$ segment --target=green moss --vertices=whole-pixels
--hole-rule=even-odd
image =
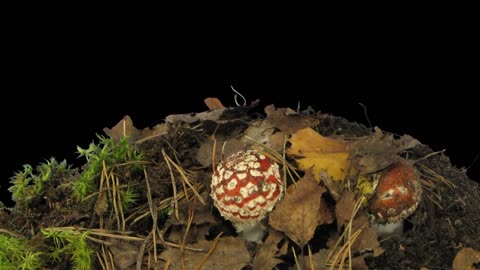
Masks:
[[[41,257],[44,253],[36,251],[30,249],[26,239],[10,236],[4,235],[0,235],[0,269],[9,270],[15,270],[20,269],[31,270],[40,269],[44,264]]]
[[[48,254],[52,262],[63,262],[69,258],[73,266],[73,269],[84,270],[91,270],[95,259],[94,255],[95,253],[93,249],[88,245],[87,241],[88,231],[82,233],[75,231],[59,229],[60,228],[49,228],[47,229],[42,229],[41,231],[45,238],[53,240],[53,244]]]
[[[73,169],[67,164],[66,159],[59,163],[54,157],[44,163],[40,163],[34,170],[30,164],[23,165],[23,170],[16,172],[9,182],[12,184],[9,190],[12,194],[12,198],[16,203],[17,209],[27,209],[30,201],[35,197],[42,196],[45,192],[49,184],[54,180],[59,180],[74,173],[76,169]]]
[[[85,157],[87,161],[83,171],[73,185],[73,193],[77,200],[81,201],[94,192],[96,192],[96,187],[99,185],[95,182],[100,178],[105,163],[105,167],[109,169],[116,168],[120,169],[120,165],[127,163],[131,163],[131,165],[121,169],[138,170],[142,167],[135,162],[144,160],[143,154],[138,152],[133,144],[131,144],[127,136],[116,142],[113,139],[97,135],[100,141],[96,144],[92,142],[86,150],[77,146],[77,151],[81,157]],[[132,197],[133,193],[133,189],[125,192],[126,195]]]

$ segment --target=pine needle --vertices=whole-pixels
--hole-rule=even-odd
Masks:
[[[213,242],[212,246],[208,252],[202,259],[199,264],[196,268],[196,270],[200,270],[203,265],[208,258],[213,252],[218,243],[219,240],[223,233],[224,232],[220,232],[216,237]]]

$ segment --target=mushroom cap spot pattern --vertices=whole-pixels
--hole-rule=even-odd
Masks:
[[[414,167],[405,161],[399,161],[383,172],[375,191],[374,195],[370,200],[368,210],[373,220],[378,223],[393,223],[405,218],[412,214],[416,209],[421,199],[422,189],[420,184]]]
[[[216,170],[212,176],[211,189],[211,195],[215,205],[223,217],[235,223],[255,223],[261,220],[273,209],[275,205],[281,198],[283,194],[283,188],[278,165],[273,161],[267,157],[253,150],[248,150],[244,152],[242,151],[230,156],[218,164]]]

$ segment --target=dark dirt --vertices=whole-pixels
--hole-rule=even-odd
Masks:
[[[423,196],[418,208],[407,220],[403,236],[394,236],[381,240],[381,246],[385,252],[379,256],[365,258],[369,269],[452,269],[453,260],[460,249],[467,246],[480,251],[480,188],[478,184],[470,180],[464,172],[452,166],[448,157],[441,153],[427,156],[433,152],[426,144],[422,144],[401,154],[402,157],[415,162],[415,166],[422,177],[429,179],[433,178],[433,171],[453,184],[437,181],[423,192],[428,196]],[[197,153],[202,144],[213,134],[227,138],[239,137],[249,125],[250,121],[259,116],[246,113],[250,108],[236,110],[224,115],[219,119],[206,120],[188,124],[171,125],[169,135],[156,137],[139,145],[139,150],[143,151],[149,163],[146,170],[148,174],[152,198],[155,203],[172,196],[172,182],[168,168],[163,160],[162,149],[171,157],[176,156],[181,166],[190,171],[193,182],[204,184],[203,194],[208,194],[210,177],[212,168],[203,166],[197,160]],[[0,211],[0,228],[31,238],[43,227],[76,226],[90,228],[99,228],[98,218],[91,210],[83,205],[76,205],[70,198],[71,192],[64,184],[72,182],[78,174],[74,174],[65,179],[60,179],[46,189],[45,194],[49,194],[50,201],[38,197],[30,203],[29,216],[15,209]],[[372,130],[360,124],[349,122],[344,118],[312,112],[304,112],[310,116],[319,118],[318,125],[312,128],[325,137],[335,135],[350,138],[372,135]],[[213,240],[220,231],[226,236],[237,236],[231,223],[221,218],[217,210],[213,208],[210,197],[205,196],[208,208],[213,216],[214,224],[207,216],[197,222],[188,241],[193,243],[197,239]],[[309,242],[314,252],[326,247],[329,233],[336,228],[335,224],[318,226],[313,239]],[[144,187],[144,180],[140,174],[132,176],[130,180],[140,186],[141,196],[136,208],[126,215],[148,210],[147,191]],[[167,213],[158,217],[158,226],[165,226],[166,232],[171,232],[179,228],[185,228],[185,219],[174,224]],[[146,235],[151,230],[152,220],[143,220],[126,229],[135,231],[135,235]],[[283,269],[294,269],[294,258],[290,247],[287,253],[279,258],[284,261],[278,266]],[[333,209],[335,201],[327,196],[326,200]],[[255,254],[255,245],[249,246],[251,254]],[[176,189],[181,190],[182,186],[178,184]],[[177,174],[177,183],[181,183]],[[250,265],[244,269],[253,269]],[[299,250],[299,247],[289,244]],[[57,208],[50,205],[57,204]]]
[[[407,219],[406,231],[402,237],[391,237],[382,241],[382,246],[385,250],[384,254],[374,258],[367,258],[368,266],[374,269],[419,269],[423,266],[427,269],[450,269],[455,256],[462,247],[471,247],[476,250],[480,250],[480,188],[479,184],[469,179],[464,172],[452,165],[448,157],[442,154],[436,154],[418,162],[417,167],[421,165],[426,166],[452,182],[456,186],[452,188],[442,183],[436,183],[435,189],[440,196],[438,206],[424,196],[415,213]],[[349,136],[359,136],[368,134],[369,130],[362,125],[351,123],[340,117],[328,117],[326,124],[319,127],[319,131],[325,135],[338,134]],[[420,145],[408,152],[408,159],[413,160],[420,159],[434,152],[426,145]]]

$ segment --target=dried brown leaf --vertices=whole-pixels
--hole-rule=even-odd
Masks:
[[[340,231],[341,228],[350,221],[356,202],[355,199],[355,194],[352,192],[347,191],[342,194],[340,198],[337,202],[335,208],[335,212],[337,223],[338,230]]]
[[[189,211],[193,209],[193,217],[192,224],[196,224],[198,225],[208,223],[212,224],[216,222],[209,207],[209,206],[203,204],[197,200],[192,201],[181,201],[178,205],[179,210],[178,221],[175,215],[170,215],[167,221],[167,224],[180,225],[184,225],[188,223],[189,215]],[[208,192],[203,191],[200,195],[204,201],[208,200],[209,196]]]
[[[158,124],[156,125],[152,128],[146,128],[140,131],[140,133],[138,136],[136,143],[141,143],[147,140],[151,139],[167,134],[169,130],[168,125],[165,123],[161,123],[163,124]]]
[[[355,270],[367,270],[369,269],[364,259],[366,258],[364,257],[368,257],[368,254],[362,254],[362,255],[352,258],[352,269]]]
[[[311,259],[309,255],[299,256],[298,255],[299,260],[302,260],[306,270],[327,270],[331,267],[325,264],[326,258],[328,256],[329,250],[325,249],[320,249],[319,251],[311,256],[312,257]],[[313,265],[313,269],[311,269],[310,264],[311,266],[310,261],[311,261]],[[296,265],[292,268],[294,269],[298,269]]]
[[[335,180],[342,180],[345,178],[348,168],[349,163],[348,162],[349,154],[346,150],[346,144],[345,140],[326,138],[310,128],[305,128],[293,134],[289,141],[292,145],[287,151],[288,154],[297,157],[296,160],[302,170],[313,168],[313,173],[316,181],[319,183],[326,173],[327,175]]]
[[[256,120],[251,123],[249,127],[245,130],[243,134],[242,141],[246,147],[254,145],[260,143],[269,148],[275,151],[279,152],[283,152],[283,150],[286,138],[286,134],[280,131],[276,131],[272,124],[266,120]]]
[[[137,138],[139,132],[135,127],[131,118],[127,115],[122,119],[122,120],[113,127],[111,129],[107,128],[103,129],[106,134],[115,141],[117,142],[123,138],[128,136],[131,142],[134,142]]]
[[[142,243],[140,242],[136,242],[119,239],[111,238],[109,241],[110,245],[108,247],[110,251],[115,259],[114,260],[115,264],[118,269],[128,269],[128,268],[136,265],[137,258],[138,256],[138,252]]]
[[[233,154],[245,149],[244,144],[238,139],[232,139],[226,140],[221,138],[217,138],[216,147],[216,154],[217,164],[221,160],[222,156],[227,157]],[[200,147],[197,153],[196,157],[198,162],[203,166],[207,167],[212,165],[213,142],[207,139]]]
[[[221,109],[225,109],[225,108],[219,99],[215,97],[209,97],[204,100],[205,105],[209,108],[209,110]]]
[[[474,264],[480,263],[480,252],[475,250],[471,248],[463,248],[458,251],[458,252],[454,259],[452,267],[453,267],[453,270],[470,270],[479,269],[474,266]]]
[[[403,136],[397,140],[392,135],[383,133],[379,128],[375,127],[375,133],[370,136],[360,139],[352,143],[348,148],[354,167],[363,174],[373,173],[381,170],[396,162],[399,158],[398,154],[401,152],[414,147],[420,143],[419,141],[408,135]]]
[[[182,122],[189,123],[193,123],[199,121],[206,121],[208,120],[215,121],[219,120],[223,113],[224,113],[225,109],[218,109],[216,110],[197,113],[181,114],[170,115],[165,118],[166,123],[173,123],[171,124]]]
[[[178,225],[168,226],[170,227],[165,237],[167,241],[175,243],[179,243],[185,240],[185,243],[189,244],[198,242],[199,240],[204,239],[207,235],[210,229],[210,224],[203,224],[199,225],[193,225],[189,228],[188,235],[184,239],[186,227],[185,225]]]
[[[353,243],[351,247],[353,251],[363,253],[366,251],[373,251],[373,256],[377,256],[381,255],[384,251],[380,246],[378,239],[378,235],[376,229],[370,227],[370,224],[367,217],[364,213],[359,213],[355,218],[352,225],[352,230],[353,232],[359,229],[363,230]]]
[[[277,128],[284,132],[288,134],[292,134],[300,130],[308,127],[312,127],[319,123],[317,119],[303,115],[301,115],[289,108],[280,108],[276,109],[273,104],[268,106],[264,108],[267,115],[267,120]]]
[[[250,256],[244,241],[233,237],[227,237],[223,238],[220,238],[215,248],[205,261],[201,269],[218,270],[222,270],[226,269],[233,270],[239,270],[249,264]],[[169,270],[195,269],[204,258],[212,247],[213,241],[202,240],[193,245],[185,245],[188,247],[202,249],[202,252],[188,250],[184,249],[183,254],[178,248],[170,248],[160,254],[160,258],[165,261],[171,260]],[[159,269],[163,269],[165,263],[162,263]],[[184,264],[185,268],[182,268],[182,259]]]
[[[283,239],[283,235],[279,232],[274,230],[271,230],[265,242],[257,247],[257,253],[253,261],[253,265],[254,269],[262,270],[263,269],[272,269],[278,264],[283,262],[282,260],[277,258],[278,256],[285,255],[287,251],[285,247],[289,245],[284,244],[280,250],[277,246],[279,242]]]
[[[287,234],[287,236],[299,246],[304,246],[313,237],[316,227],[322,224],[328,224],[333,222],[333,216],[322,197],[322,195],[327,189],[318,185],[313,178],[310,169],[301,180],[297,182],[295,187],[290,189],[293,190],[286,194],[284,199],[280,201],[270,215],[269,224],[274,228]]]

